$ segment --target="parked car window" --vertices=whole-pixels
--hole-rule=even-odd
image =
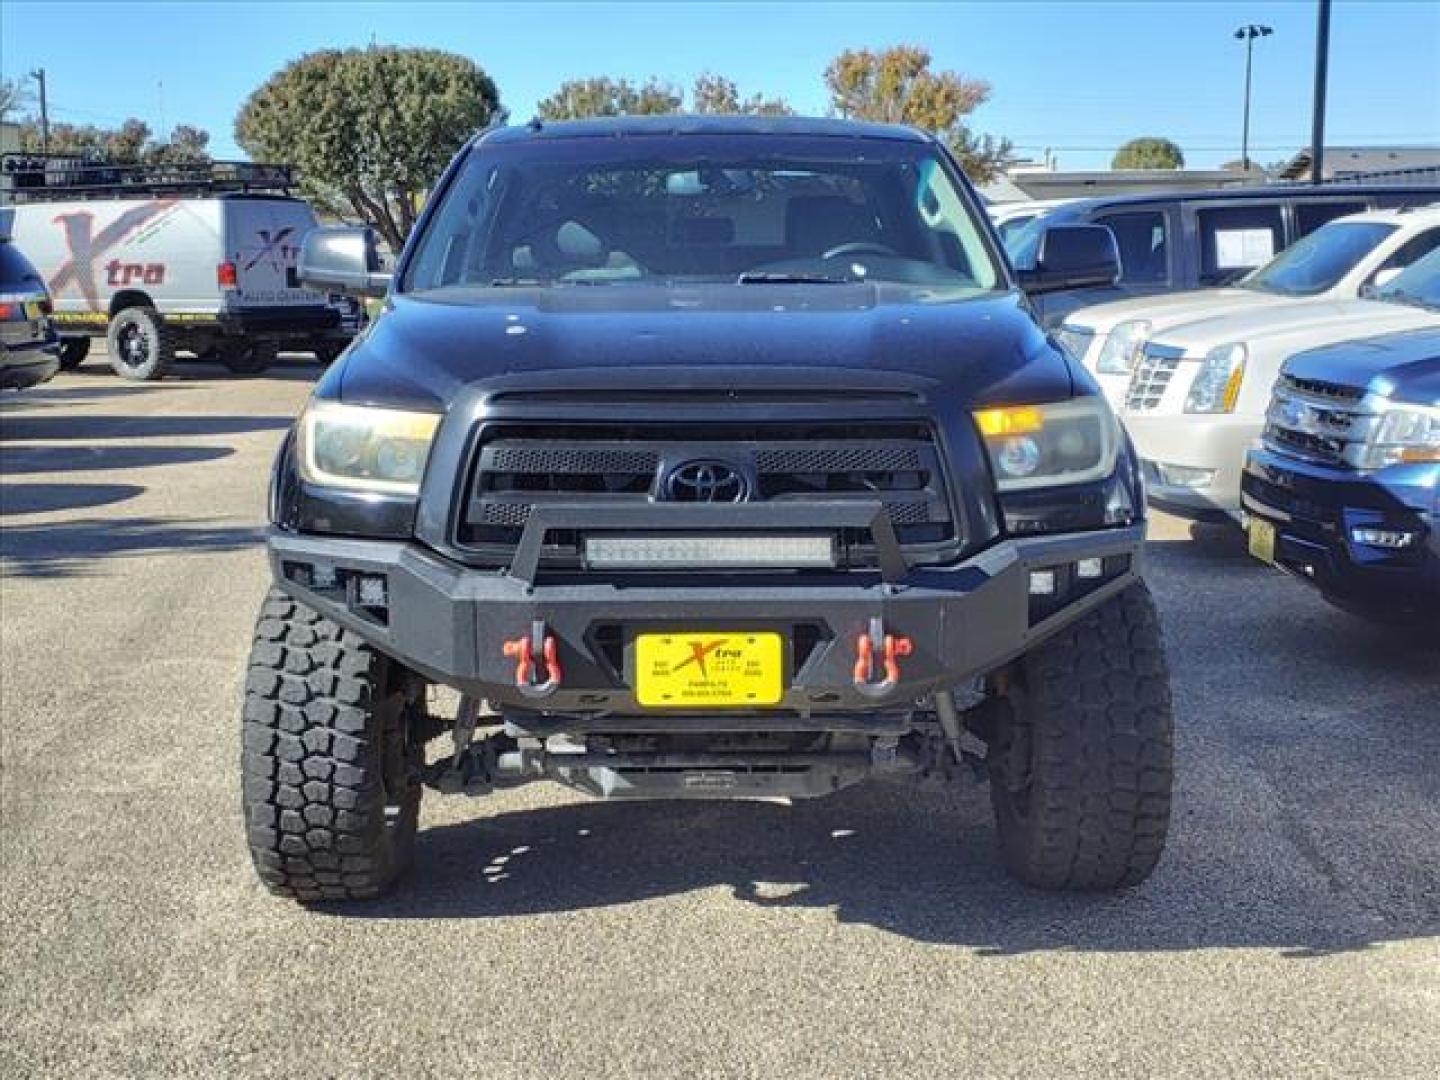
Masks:
[[[1120,255],[1122,268],[1121,281],[1128,284],[1161,283],[1168,280],[1168,236],[1165,213],[1158,211],[1143,211],[1096,216],[1095,222],[1109,227],[1114,235]]]
[[[1306,200],[1298,200],[1293,204],[1298,237],[1303,237],[1313,232],[1334,219],[1367,210],[1369,205],[1363,200],[1339,202],[1325,202]]]
[[[1201,283],[1208,285],[1228,284],[1268,261],[1285,246],[1282,213],[1280,204],[1201,208],[1197,213],[1201,245]]]
[[[871,280],[990,289],[1002,280],[972,210],[935,153],[923,144],[876,141],[862,158],[806,143],[789,155],[773,141],[714,140],[687,147],[682,141],[657,147],[655,158],[637,158],[633,147],[579,139],[549,145],[530,143],[473,150],[419,241],[403,287],[408,292],[456,286],[735,282],[744,274],[757,283],[798,276],[811,281]]]
[[[1440,228],[1420,232],[1403,244],[1387,258],[1377,272],[1390,269],[1404,269],[1440,247]]]
[[[1038,213],[1027,215],[1019,215],[1006,219],[997,226],[997,232],[1002,242],[1008,249],[1012,241],[1023,229],[1027,225],[1042,216]]]
[[[1378,300],[1440,311],[1440,251],[1435,251],[1413,264],[1391,282],[1378,288],[1373,295]]]
[[[1394,225],[1372,222],[1332,222],[1298,241],[1264,266],[1250,274],[1241,284],[1245,288],[1286,296],[1307,296],[1319,294],[1331,288],[1362,259],[1397,229]]]

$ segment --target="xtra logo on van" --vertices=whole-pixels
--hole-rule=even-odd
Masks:
[[[59,215],[53,220],[62,227],[70,257],[47,283],[52,296],[58,297],[68,286],[75,285],[92,310],[103,310],[95,275],[96,260],[173,206],[176,200],[157,200],[128,209],[99,231],[94,233],[94,212],[84,211]],[[116,276],[113,268],[108,275],[112,279]],[[159,273],[163,279],[163,265]]]
[[[252,269],[263,259],[267,261],[271,268],[278,272],[283,272],[298,257],[298,248],[285,242],[296,231],[292,226],[275,231],[264,229],[256,230],[262,242],[258,253],[243,266],[244,271]]]

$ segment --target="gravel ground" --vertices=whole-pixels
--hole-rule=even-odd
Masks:
[[[242,842],[237,785],[240,678],[254,612],[267,584],[260,535],[268,461],[316,370],[299,364],[267,379],[235,380],[201,364],[158,386],[122,384],[94,360],[78,373],[0,401],[0,715],[4,715],[0,798],[0,1070],[6,1075],[468,1075],[484,1077],[1255,1076],[1435,1077],[1440,1062],[1440,654],[1334,613],[1297,584],[1248,560],[1234,531],[1156,517],[1150,571],[1168,636],[1177,702],[1179,787],[1171,847],[1152,881],[1124,895],[1074,898],[1027,891],[1002,875],[983,788],[917,792],[881,785],[802,805],[602,804],[541,784],[479,800],[427,797],[414,875],[387,902],[313,913],[265,895],[252,875]]]

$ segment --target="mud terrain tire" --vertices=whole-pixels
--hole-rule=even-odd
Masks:
[[[383,893],[408,866],[413,847],[421,793],[421,752],[413,737],[401,669],[351,633],[273,588],[257,621],[245,689],[242,744],[243,806],[250,851],[259,877],[272,892],[304,901],[371,899]]]
[[[1007,693],[1009,710],[1001,710],[988,756],[992,798],[1003,860],[1011,873],[1028,884],[1053,889],[1102,890],[1135,885],[1150,875],[1162,854],[1168,828],[1173,777],[1173,725],[1168,676],[1159,621],[1150,594],[1143,584],[1134,584],[1017,661]]]

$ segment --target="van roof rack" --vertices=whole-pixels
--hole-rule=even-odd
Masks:
[[[288,194],[295,183],[293,166],[235,161],[176,162],[139,164],[114,162],[83,155],[8,153],[0,156],[0,201],[17,203],[87,199],[124,198],[170,195],[211,195],[233,193],[271,193]]]

